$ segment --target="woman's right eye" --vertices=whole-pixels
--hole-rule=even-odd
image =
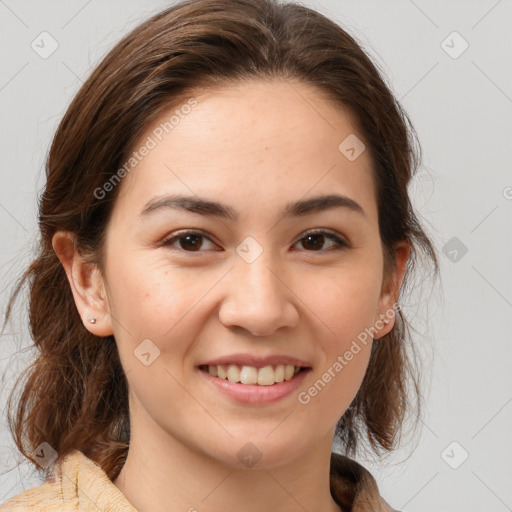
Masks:
[[[204,252],[199,250],[205,245],[201,239],[205,239],[209,241],[213,244],[209,238],[204,234],[200,232],[192,231],[184,231],[179,233],[175,234],[171,237],[166,239],[162,242],[162,246],[171,247],[171,249],[182,250],[188,252]],[[174,246],[175,242],[178,242],[179,247]]]

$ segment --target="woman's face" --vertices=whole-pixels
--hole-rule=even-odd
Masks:
[[[335,425],[356,395],[366,370],[373,341],[367,330],[377,326],[374,337],[384,336],[393,326],[378,321],[385,315],[390,319],[396,296],[383,290],[383,261],[371,160],[346,111],[330,106],[317,90],[300,83],[260,81],[194,96],[194,101],[173,108],[149,128],[135,148],[137,163],[122,180],[107,233],[104,283],[110,315],[99,315],[98,324],[87,328],[109,330],[114,334],[129,386],[132,435],[143,436],[154,450],[175,442],[236,467],[259,458],[258,467],[268,467],[290,461],[307,451],[332,442]],[[286,365],[308,367],[292,377]],[[247,383],[259,378],[261,384],[235,383],[240,373]],[[223,361],[228,380],[214,363]],[[170,196],[188,198],[165,203]]]

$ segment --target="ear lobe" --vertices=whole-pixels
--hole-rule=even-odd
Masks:
[[[408,260],[410,255],[411,249],[410,243],[406,241],[401,241],[396,244],[394,249],[395,269],[392,275],[385,278],[380,300],[379,303],[379,309],[375,324],[380,331],[378,338],[382,337],[390,332],[394,325],[396,313],[396,307],[394,307],[398,301],[399,292],[404,278]],[[390,321],[387,323],[383,322],[386,319]]]
[[[97,265],[88,262],[86,258],[81,254],[77,246],[74,234],[66,231],[57,231],[52,238],[52,246],[66,273],[73,295],[76,307],[86,328],[96,336],[105,337],[113,334],[110,315],[110,310],[103,277]],[[93,324],[87,319],[93,318],[97,321]]]

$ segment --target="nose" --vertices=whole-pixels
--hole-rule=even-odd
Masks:
[[[224,326],[229,328],[238,327],[246,329],[255,336],[269,336],[279,329],[284,328],[292,328],[297,325],[299,317],[295,303],[298,299],[293,292],[283,273],[278,266],[272,264],[270,257],[266,257],[265,252],[258,258],[250,264],[239,257],[228,278],[226,295],[220,307],[219,319]]]

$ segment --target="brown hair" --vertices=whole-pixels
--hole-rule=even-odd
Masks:
[[[39,201],[40,236],[38,254],[16,284],[5,315],[8,321],[14,300],[28,279],[30,331],[38,351],[37,360],[20,375],[8,402],[9,426],[19,451],[37,466],[32,451],[44,441],[56,450],[60,460],[73,449],[79,449],[98,463],[113,481],[124,463],[129,444],[129,422],[127,384],[113,336],[98,338],[85,328],[78,313],[65,272],[52,247],[52,237],[57,230],[74,232],[77,246],[102,270],[105,230],[119,187],[100,199],[93,193],[119,170],[146,129],[171,106],[188,97],[192,91],[257,79],[298,80],[314,86],[339,106],[350,109],[371,152],[378,197],[379,225],[387,277],[394,268],[393,250],[395,242],[407,240],[412,248],[400,294],[406,289],[420,249],[434,265],[436,276],[439,271],[435,249],[418,221],[406,189],[420,162],[415,132],[408,117],[393,96],[377,68],[354,39],[337,24],[303,5],[272,0],[187,0],[171,7],[148,19],[121,40],[100,63],[73,99],[55,134],[46,165],[47,182]],[[393,450],[406,413],[411,409],[407,390],[410,383],[420,412],[421,394],[411,346],[409,324],[398,308],[395,325],[389,334],[374,341],[368,368],[358,394],[337,425],[336,434],[347,455],[354,455],[364,435],[375,452]],[[26,378],[14,415],[11,410],[14,392],[22,376]]]

